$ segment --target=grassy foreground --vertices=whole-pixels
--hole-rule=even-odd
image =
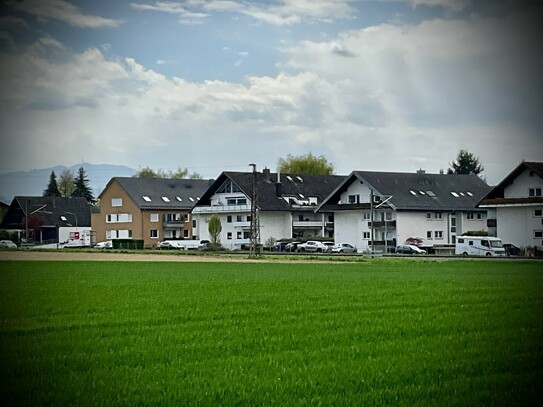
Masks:
[[[319,405],[505,405],[536,405],[543,394],[543,273],[542,262],[370,260],[355,264],[34,262],[0,262],[0,397],[4,405]]]

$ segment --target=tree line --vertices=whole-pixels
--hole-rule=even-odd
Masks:
[[[48,184],[42,196],[75,197],[84,197],[89,204],[95,204],[96,200],[89,185],[89,181],[84,168],[80,167],[75,178],[69,169],[65,169],[61,174],[58,181],[55,172],[51,172]],[[334,165],[327,160],[323,155],[316,156],[310,153],[295,156],[288,154],[286,158],[282,158],[278,160],[277,170],[284,173],[323,175],[334,175]],[[447,174],[474,174],[480,176],[484,169],[478,157],[466,150],[460,150],[455,160],[451,162]],[[143,178],[204,179],[198,172],[189,173],[188,169],[179,167],[176,171],[168,171],[160,170],[156,171],[149,167],[143,167],[133,177]]]

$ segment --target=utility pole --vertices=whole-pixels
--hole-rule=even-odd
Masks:
[[[257,201],[257,179],[256,164],[249,164],[252,168],[253,177],[252,180],[251,212],[250,231],[250,250],[249,257],[255,257],[259,254],[258,250],[260,242],[259,229],[259,223]]]

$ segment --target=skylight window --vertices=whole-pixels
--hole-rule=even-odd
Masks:
[[[433,191],[429,191],[431,190],[427,191],[426,190],[427,195],[432,196],[430,197],[434,197],[436,196],[434,192],[433,194]]]
[[[189,199],[192,203],[193,202],[195,201],[193,197],[189,197]]]
[[[425,192],[423,191],[419,191],[420,195],[425,195]]]
[[[300,176],[296,176],[297,179],[301,182],[303,182],[303,180]]]
[[[467,191],[467,194],[472,197],[473,197],[473,194],[471,192]]]
[[[455,197],[459,197],[458,193],[457,193],[453,191],[451,191],[451,195],[453,195]]]
[[[143,196],[144,201],[149,202],[151,202],[151,198],[148,196]]]
[[[293,182],[293,179],[288,175],[285,177],[291,182]]]
[[[466,195],[462,192],[460,192],[458,193],[462,196],[464,196]]]
[[[302,197],[302,199],[306,197],[304,195],[300,193],[299,195],[301,199]]]
[[[417,195],[416,191],[412,190],[410,190],[410,193],[415,196]]]
[[[170,202],[170,199],[168,197],[164,196],[162,196],[162,200],[165,202]]]
[[[175,198],[180,202],[182,202],[182,198],[178,196]]]

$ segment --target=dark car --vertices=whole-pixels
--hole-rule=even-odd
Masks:
[[[407,254],[425,254],[426,252],[425,250],[421,249],[416,246],[412,245],[400,245],[398,246],[397,246],[395,251],[396,253]]]
[[[275,242],[273,249],[275,251],[281,252],[286,250],[287,242],[283,242],[279,241],[280,242]]]
[[[512,244],[503,244],[503,248],[505,249],[506,256],[522,256],[523,254],[523,250],[518,247]]]

